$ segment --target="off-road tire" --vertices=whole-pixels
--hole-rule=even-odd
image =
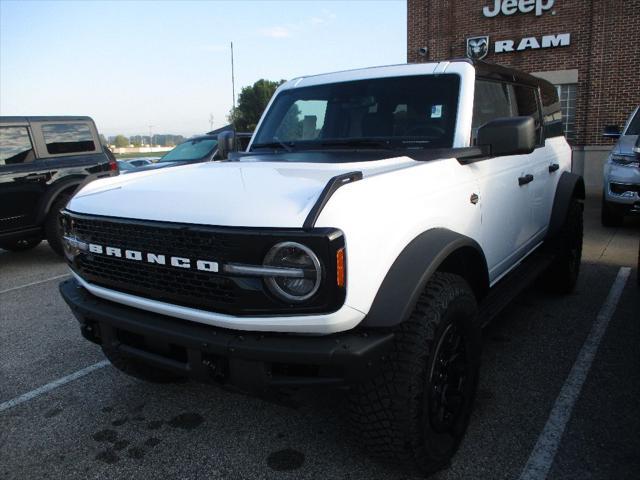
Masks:
[[[538,285],[546,292],[564,294],[571,293],[575,288],[581,264],[583,236],[583,204],[573,197],[570,204],[565,222],[557,236],[552,240],[545,250],[554,256],[553,262],[538,280]]]
[[[394,329],[395,336],[393,348],[379,374],[374,378],[353,388],[349,395],[349,405],[352,422],[371,453],[381,460],[397,463],[426,475],[447,466],[458,448],[468,425],[477,386],[481,347],[481,332],[478,324],[476,299],[467,282],[459,276],[446,273],[436,273],[428,283],[409,319]],[[454,343],[447,343],[452,331],[457,334],[464,353],[458,354],[458,363],[451,362],[454,366],[452,371],[464,372],[465,379],[457,383],[464,385],[464,393],[448,429],[438,424],[433,412],[438,404],[436,391],[437,381],[443,379],[436,374],[444,372],[435,367],[443,366],[440,354],[443,348]]]
[[[63,234],[59,219],[60,210],[64,209],[71,197],[71,194],[60,194],[53,203],[45,219],[44,226],[45,236],[52,250],[60,256],[64,256],[64,249],[62,241],[62,236]]]
[[[20,252],[30,250],[36,247],[41,243],[42,239],[38,238],[31,238],[29,239],[25,239],[6,241],[0,241],[0,248],[10,251],[15,252]]]
[[[112,349],[103,348],[103,352],[114,367],[126,374],[141,380],[153,383],[165,384],[170,383],[177,383],[185,381],[184,378],[167,371],[152,366],[136,359],[130,357],[116,350]]]
[[[621,227],[624,223],[624,215],[617,212],[613,209],[605,199],[605,195],[603,191],[601,207],[601,222],[603,226],[608,227]]]

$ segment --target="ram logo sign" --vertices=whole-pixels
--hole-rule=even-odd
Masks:
[[[503,40],[495,42],[495,53],[499,53],[519,51],[530,49],[542,49],[566,46],[570,45],[571,36],[568,32],[563,34],[551,35],[546,35],[541,38],[540,41],[535,37],[529,37],[523,38],[517,43],[513,40]]]
[[[483,59],[487,56],[489,49],[489,36],[480,36],[476,37],[472,37],[467,39],[467,56],[472,59],[477,60]]]

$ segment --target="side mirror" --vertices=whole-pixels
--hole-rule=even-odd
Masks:
[[[603,136],[606,138],[618,139],[621,135],[621,132],[619,127],[615,125],[608,125],[604,127]]]
[[[490,147],[490,156],[498,156],[527,154],[534,151],[536,144],[536,131],[534,117],[526,116],[520,117],[507,117],[495,119],[483,125],[478,129],[477,136],[477,145],[481,147],[486,146]]]
[[[221,132],[217,137],[218,143],[218,154],[221,160],[224,160],[228,158],[230,152],[233,152],[235,149],[235,131],[231,130]]]

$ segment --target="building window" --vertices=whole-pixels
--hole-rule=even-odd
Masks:
[[[561,105],[563,129],[567,140],[573,143],[576,137],[576,106],[577,84],[563,84],[561,85],[556,85]]]

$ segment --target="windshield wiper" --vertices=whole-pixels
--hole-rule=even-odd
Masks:
[[[252,145],[252,150],[255,148],[283,149],[289,152],[293,151],[295,144],[294,142],[290,142],[286,143],[282,141],[277,137],[273,137],[274,142],[270,142],[255,144]]]
[[[323,147],[357,147],[380,148],[392,148],[390,140],[384,140],[361,138],[351,138],[349,139],[343,139],[327,140],[318,142],[314,142],[311,146],[312,148],[316,146]]]

